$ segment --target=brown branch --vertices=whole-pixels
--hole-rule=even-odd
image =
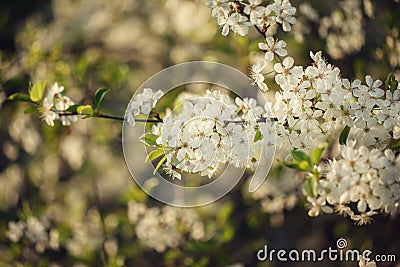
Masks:
[[[103,118],[121,121],[122,121],[126,120],[122,117],[105,114],[97,113],[99,114],[93,114],[93,118],[97,117],[98,118]],[[163,121],[158,115],[158,119],[135,119],[136,122],[155,123],[163,123]],[[61,116],[67,116],[86,115],[84,114],[79,114],[76,112],[55,111],[53,111],[57,113]],[[271,117],[261,117],[256,121],[259,122],[265,122],[268,120],[274,121],[278,121],[277,118]],[[230,121],[225,119],[224,123],[226,124],[231,123],[243,123],[246,121],[242,120],[234,120]]]

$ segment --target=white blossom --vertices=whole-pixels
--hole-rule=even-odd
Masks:
[[[275,81],[280,85],[282,85],[288,82],[293,85],[297,84],[300,80],[303,74],[303,68],[300,66],[294,66],[294,59],[291,57],[286,57],[283,61],[282,63],[276,63],[274,66],[274,70],[278,73],[275,77]]]
[[[254,169],[260,160],[261,151],[267,148],[273,144],[266,142],[254,141],[257,130],[263,131],[262,135],[268,140],[273,139],[268,131],[267,122],[257,122],[264,115],[264,108],[257,105],[257,100],[249,98],[232,100],[229,96],[217,91],[207,91],[205,97],[199,97],[183,103],[181,111],[177,114],[168,114],[158,126],[160,135],[155,142],[163,147],[164,151],[168,151],[164,171],[173,178],[181,179],[181,172],[187,172],[194,173],[211,178],[223,164],[229,163],[237,167]]]
[[[359,263],[359,267],[375,267],[377,266],[375,262],[373,261],[369,261],[365,259],[361,258],[363,259],[360,259]]]
[[[146,115],[150,114],[152,109],[156,106],[158,100],[162,97],[164,93],[160,90],[159,90],[155,92],[150,88],[144,88],[143,91],[135,95],[129,104],[127,109],[127,113],[126,115],[128,124],[131,126],[135,126],[135,116],[139,115],[140,114],[146,114]]]
[[[220,13],[222,13],[226,11],[229,11],[230,9],[228,6],[228,0],[211,0],[206,2],[206,6],[212,9],[212,16],[214,17],[218,17]]]
[[[248,29],[251,24],[246,17],[240,14],[234,13],[230,13],[226,11],[224,11],[221,16],[218,17],[218,25],[223,28],[222,29],[222,35],[224,36],[228,35],[230,29],[234,31],[236,33],[242,36],[243,36],[247,35],[248,31]]]
[[[399,195],[400,191],[398,185],[400,178],[398,174],[400,170],[400,156],[396,157],[392,150],[387,150],[383,153],[377,149],[370,149],[364,146],[356,147],[356,143],[350,141],[348,146],[342,146],[342,157],[337,160],[335,159],[330,163],[326,177],[319,181],[319,194],[327,201],[326,206],[337,206],[336,210],[339,214],[348,215],[359,224],[365,224],[371,222],[371,217],[381,210],[391,213],[398,209]],[[356,209],[353,209],[351,203],[356,203]]]
[[[240,1],[236,2],[224,0],[211,0],[206,2],[206,6],[211,8],[211,16],[217,18],[218,24],[222,29],[222,35],[226,37],[231,29],[236,33],[242,36],[247,35],[249,27],[253,25],[257,27],[262,31],[271,25],[277,23],[281,24],[284,31],[290,31],[292,27],[291,26],[297,22],[294,16],[296,12],[296,8],[292,6],[289,0],[275,0],[271,5],[263,6],[261,0],[249,0],[248,2]]]
[[[296,24],[296,19],[292,16],[294,16],[296,12],[296,8],[292,6],[289,0],[274,0],[274,3],[271,4],[266,7],[266,15],[270,16],[270,19],[278,23],[282,24],[282,26],[283,30],[287,32],[291,30],[291,25]]]
[[[263,15],[265,12],[265,7],[260,5],[263,2],[260,0],[249,0],[249,3],[246,5],[245,6],[243,11],[245,14],[250,16],[250,22],[255,25],[257,25],[259,20]]]
[[[266,83],[264,82],[265,80],[264,72],[266,67],[266,63],[264,59],[260,59],[257,63],[258,64],[253,65],[251,69],[251,75],[250,75],[254,82],[252,83],[257,85],[259,89],[263,91],[267,91],[268,89],[268,87]]]
[[[10,221],[8,225],[8,230],[5,235],[13,242],[20,242],[24,238],[28,242],[34,245],[35,249],[38,253],[43,253],[45,249],[59,250],[59,234],[57,230],[49,227],[48,223],[45,219],[41,220],[35,217],[27,217],[27,221],[21,220],[17,222]]]
[[[265,59],[268,61],[273,61],[275,54],[279,56],[285,56],[287,55],[287,51],[285,50],[286,44],[286,42],[282,40],[274,40],[274,38],[270,36],[269,36],[265,38],[266,43],[259,43],[258,45],[261,50],[264,50],[268,51],[265,53]]]
[[[61,95],[65,88],[63,86],[59,86],[55,82],[43,98],[41,107],[39,109],[40,113],[40,117],[50,126],[54,126],[54,121],[58,119],[61,120],[63,126],[69,126],[72,122],[76,122],[78,118],[76,115],[64,115],[60,116],[59,113],[67,110],[71,106],[75,104],[68,96]]]
[[[338,2],[338,8],[328,15],[319,19],[319,34],[326,42],[327,51],[332,58],[339,59],[359,51],[365,43],[365,31],[363,26],[365,22],[363,20],[363,12],[361,6],[366,1],[354,0],[346,0]],[[392,51],[395,49],[389,49]]]
[[[8,231],[6,232],[6,236],[13,242],[17,242],[23,237],[25,226],[26,228],[26,224],[24,221],[20,221],[16,222],[10,221],[8,224]]]
[[[128,204],[128,215],[131,219],[131,214],[133,209],[140,208],[140,212],[135,214],[135,220],[130,222],[134,224],[136,234],[140,241],[159,252],[162,252],[169,248],[175,248],[182,244],[184,239],[202,240],[205,236],[203,224],[195,212],[191,210],[167,206],[161,208],[155,207],[149,208],[142,204],[131,201]]]

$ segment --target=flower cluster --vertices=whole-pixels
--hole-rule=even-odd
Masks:
[[[275,93],[275,101],[272,105],[272,109],[273,115],[278,119],[277,131],[280,141],[281,147],[291,150],[293,148],[307,151],[325,142],[329,141],[334,134],[343,127],[343,123],[339,116],[342,103],[347,100],[349,101],[350,95],[338,86],[340,82],[339,70],[328,64],[321,57],[321,53],[312,54],[315,63],[304,70],[302,66],[294,66],[294,61],[292,57],[287,57],[280,63],[275,64],[274,69],[276,72],[275,80],[283,90]],[[337,100],[342,97],[342,102]]]
[[[195,173],[210,177],[224,164],[229,163],[239,168],[249,168],[253,169],[258,165],[262,151],[266,151],[274,145],[274,132],[270,121],[260,121],[264,113],[264,109],[257,104],[255,99],[244,99],[236,98],[235,103],[229,96],[217,91],[207,90],[206,96],[185,101],[179,114],[168,114],[163,118],[163,122],[153,128],[153,134],[159,136],[156,141],[164,150],[167,159],[165,171],[174,178],[181,178],[180,174],[176,169],[187,172]]]
[[[83,257],[89,253],[98,249],[103,245],[104,239],[104,231],[100,215],[96,209],[90,209],[86,215],[81,222],[75,222],[72,228],[72,236],[68,239],[66,243],[66,247],[70,254],[76,257]]]
[[[265,75],[274,71],[267,68],[267,63],[271,62],[277,57],[279,58],[287,55],[286,46],[286,42],[282,40],[276,40],[271,36],[267,36],[264,43],[259,43],[258,45],[259,49],[266,51],[264,57],[264,58],[258,60],[256,64],[252,66],[251,72],[252,72],[250,76],[253,78],[253,83],[257,85],[259,89],[263,91],[267,91],[268,87],[265,82]]]
[[[213,1],[207,3],[212,9],[212,15],[219,18],[225,13],[250,17],[250,22],[257,26],[264,38],[264,42],[259,44],[259,48],[266,54],[251,67],[253,82],[263,91],[269,90],[266,84],[267,75],[273,73],[275,81],[281,89],[275,93],[275,101],[269,104],[272,108],[271,116],[277,119],[277,155],[284,162],[293,150],[303,150],[306,154],[314,148],[338,139],[339,135],[344,135],[347,146],[338,147],[338,153],[333,150],[329,156],[331,163],[328,168],[317,166],[318,184],[317,196],[306,195],[311,208],[309,214],[315,216],[323,212],[332,212],[334,207],[341,215],[348,215],[361,224],[369,221],[371,216],[379,211],[392,214],[398,210],[398,189],[400,185],[398,161],[398,154],[392,146],[400,137],[400,89],[397,83],[389,87],[379,80],[374,80],[369,74],[365,78],[365,83],[359,80],[350,81],[341,77],[339,69],[325,61],[321,52],[311,53],[312,64],[306,67],[296,66],[293,57],[287,56],[286,43],[267,35],[265,30],[271,22],[281,23],[285,31],[290,31],[290,25],[296,22],[290,18],[295,12],[288,1],[277,1],[265,7],[260,6],[261,1],[235,1],[227,3],[226,1]],[[363,34],[358,23],[351,23],[355,28],[349,28],[347,34],[353,36],[352,32],[360,33],[361,44],[354,47],[342,47],[338,49],[347,53],[358,49],[363,42]],[[352,3],[345,1],[340,4],[347,11],[357,7],[356,16],[345,16],[360,20],[359,1]],[[332,16],[331,20],[325,19],[322,24],[329,28],[341,27],[341,21]],[[305,13],[315,20],[319,15],[312,12],[312,8],[303,7]],[[327,43],[344,44],[349,42],[341,42],[331,38]],[[268,19],[260,23],[259,14]],[[351,209],[353,202],[357,207],[357,213]],[[350,141],[357,140],[357,147]]]
[[[67,96],[62,95],[64,88],[63,86],[59,86],[55,82],[52,87],[48,91],[42,101],[42,104],[40,108],[41,118],[50,126],[54,126],[54,120],[61,120],[63,126],[67,126],[74,122],[79,118],[75,115],[67,116],[60,116],[59,112],[65,111],[71,106],[75,103]]]
[[[296,23],[293,27],[292,32],[296,41],[303,44],[305,40],[313,31],[318,31],[318,35],[325,41],[327,53],[334,59],[341,59],[348,55],[359,52],[365,43],[366,33],[364,28],[368,20],[365,16],[376,19],[375,16],[374,6],[370,0],[350,0],[335,1],[335,7],[332,12],[323,16],[325,12],[318,6],[313,7],[310,2],[302,2],[299,6],[299,15]],[[395,49],[390,50],[395,52]]]
[[[289,0],[277,0],[265,6],[263,5],[261,0],[253,0],[245,1],[241,0],[237,1],[219,0],[211,0],[206,3],[207,7],[212,8],[212,16],[217,18],[219,27],[222,27],[222,35],[227,36],[230,30],[244,37],[248,32],[250,26],[255,26],[260,30],[265,31],[272,25],[277,24],[275,23],[281,24],[284,31],[291,31],[291,25],[296,24],[296,19],[293,17],[296,12],[296,8],[292,6]]]
[[[400,124],[400,108],[399,103],[400,87],[392,91],[381,89],[382,82],[378,80],[374,81],[370,76],[366,76],[364,85],[359,79],[352,82],[340,77],[340,70],[326,62],[319,51],[315,54],[311,53],[313,64],[304,69],[293,64],[293,59],[286,57],[282,63],[276,63],[274,67],[276,72],[275,79],[283,91],[275,93],[275,102],[272,106],[272,113],[278,120],[277,128],[279,149],[289,152],[293,149],[300,149],[304,151],[309,151],[314,147],[333,140],[347,127],[351,129],[349,139],[357,139],[365,157],[360,157],[361,161],[373,162],[378,158],[370,159],[367,152],[371,150],[371,156],[378,157],[378,152],[391,158],[395,158],[394,151],[387,146],[398,137],[397,131]],[[378,210],[393,214],[398,208],[398,200],[395,195],[400,182],[398,172],[388,169],[386,164],[381,171],[377,166],[367,164],[363,165],[362,173],[353,172],[338,176],[335,170],[343,168],[341,159],[333,162],[332,168],[328,170],[328,177],[334,177],[335,181],[342,186],[351,181],[347,189],[352,191],[352,197],[344,200],[344,188],[337,190],[330,188],[324,191],[323,197],[315,199],[307,197],[312,207],[310,215],[318,215],[320,206],[325,213],[331,210],[325,206],[326,201],[331,204],[338,205],[343,205],[356,202],[362,215],[352,215],[351,218],[363,222],[368,222],[367,217],[375,214]],[[354,190],[354,184],[362,181],[368,183],[364,191]],[[347,158],[343,157],[349,151],[341,149],[343,160],[356,161],[355,155],[361,152],[353,153]],[[373,195],[375,203],[371,202],[370,211],[366,212],[366,199],[367,195]],[[379,179],[390,180],[390,186],[384,183]],[[320,179],[321,184],[327,183],[326,179]],[[384,179],[380,171],[386,173]],[[386,192],[381,188],[390,188]],[[380,162],[386,161],[380,157]]]
[[[338,3],[338,8],[329,16],[323,17],[320,21],[319,32],[320,36],[326,39],[328,53],[334,58],[342,58],[346,55],[359,51],[364,44],[365,40],[365,34],[363,28],[363,16],[361,6],[362,5],[361,0],[346,0]]]
[[[144,88],[143,91],[138,94],[133,98],[129,104],[126,115],[128,124],[132,126],[136,125],[135,124],[135,116],[139,115],[140,114],[144,114],[148,115],[156,105],[158,100],[163,96],[163,93],[160,89],[156,92],[149,88]]]
[[[185,236],[189,236],[190,239],[196,240],[200,240],[205,237],[204,226],[197,215],[193,210],[165,206],[162,208],[155,207],[149,208],[145,205],[131,200],[128,204],[128,216],[129,220],[135,227],[136,235],[143,243],[159,252],[163,252],[168,248],[175,248],[181,244],[185,238]]]
[[[34,245],[36,252],[41,253],[46,249],[59,250],[59,233],[54,229],[50,229],[48,221],[42,221],[34,217],[29,217],[26,221],[22,220],[18,221],[19,222],[10,221],[8,225],[8,230],[5,235],[13,242],[19,242],[23,239],[26,239],[30,244]]]
[[[319,180],[318,193],[317,199],[308,198],[312,205],[309,214],[313,216],[319,215],[320,211],[329,212],[333,209],[329,208],[333,206],[339,214],[350,217],[361,225],[367,223],[371,220],[371,216],[381,211],[386,213],[393,214],[398,211],[400,192],[400,155],[396,156],[392,150],[388,149],[383,152],[377,149],[370,149],[364,146],[355,147],[356,141],[349,141],[348,145],[342,147],[341,152],[341,158],[332,160],[329,165],[327,176]],[[352,207],[352,203],[357,203],[356,207]]]

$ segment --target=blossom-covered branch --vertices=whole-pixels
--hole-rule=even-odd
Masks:
[[[288,166],[307,173],[303,188],[311,208],[309,214],[314,217],[323,212],[331,212],[335,210],[342,215],[348,215],[360,224],[369,223],[372,215],[379,212],[393,214],[398,211],[400,191],[400,158],[399,153],[400,141],[400,87],[392,74],[385,83],[366,75],[364,84],[359,80],[351,81],[342,78],[338,68],[326,62],[321,52],[309,52],[313,63],[308,67],[296,66],[292,57],[288,56],[285,42],[267,34],[265,29],[274,24],[281,24],[284,31],[291,31],[291,26],[297,21],[292,17],[296,11],[287,0],[263,1],[234,1],[216,0],[208,1],[206,5],[212,9],[212,16],[217,18],[223,35],[228,35],[229,29],[238,34],[244,36],[251,25],[256,27],[264,40],[258,47],[265,53],[252,68],[251,76],[261,91],[267,91],[266,76],[275,73],[274,79],[281,89],[275,93],[275,102],[271,103],[273,117],[277,118],[276,126],[278,137],[277,155],[281,155],[284,163]],[[327,155],[330,164],[328,166],[311,161],[313,149],[322,146],[326,143],[336,147],[335,140],[340,141],[339,158],[334,157],[334,153]],[[287,157],[295,159],[291,162],[287,161]],[[321,170],[314,174],[315,167]],[[301,150],[303,154],[293,153]],[[352,204],[357,203],[355,211]],[[268,67],[273,63],[273,68]]]

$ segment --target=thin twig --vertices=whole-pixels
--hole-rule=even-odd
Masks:
[[[122,117],[98,113],[100,114],[95,114],[91,117],[103,118],[121,121],[122,121],[126,120]],[[135,119],[136,122],[155,123],[163,123],[163,120],[160,118],[156,119]],[[68,116],[85,115],[83,114],[79,114],[76,112],[70,112],[58,111],[59,116]],[[265,122],[268,120],[274,121],[278,121],[277,118],[273,117],[261,117],[256,121],[259,122]],[[246,121],[244,120],[225,120],[224,122],[225,124],[232,123],[243,123]]]
[[[95,116],[97,117],[109,119],[124,121],[124,118],[122,117],[110,115],[104,114],[102,114],[100,113]]]
[[[274,121],[278,121],[278,119],[276,118],[264,117],[260,117],[257,121],[258,123],[263,122],[267,122],[267,120]],[[239,120],[233,121],[225,120],[224,122],[225,124],[232,123],[243,123],[246,121],[244,120]]]
[[[254,26],[259,33],[264,37],[264,40],[267,36],[266,35],[266,30],[265,32],[263,31],[255,25]]]
[[[116,120],[120,121],[124,121],[125,119],[126,118],[122,117],[111,115],[99,113],[98,114],[94,114],[91,116],[90,117],[102,118]],[[54,111],[59,114],[57,115],[64,116],[70,116],[83,115],[83,116],[86,114],[80,114],[76,112]],[[164,121],[161,119],[135,119],[136,122],[140,122],[157,123],[161,123]]]

